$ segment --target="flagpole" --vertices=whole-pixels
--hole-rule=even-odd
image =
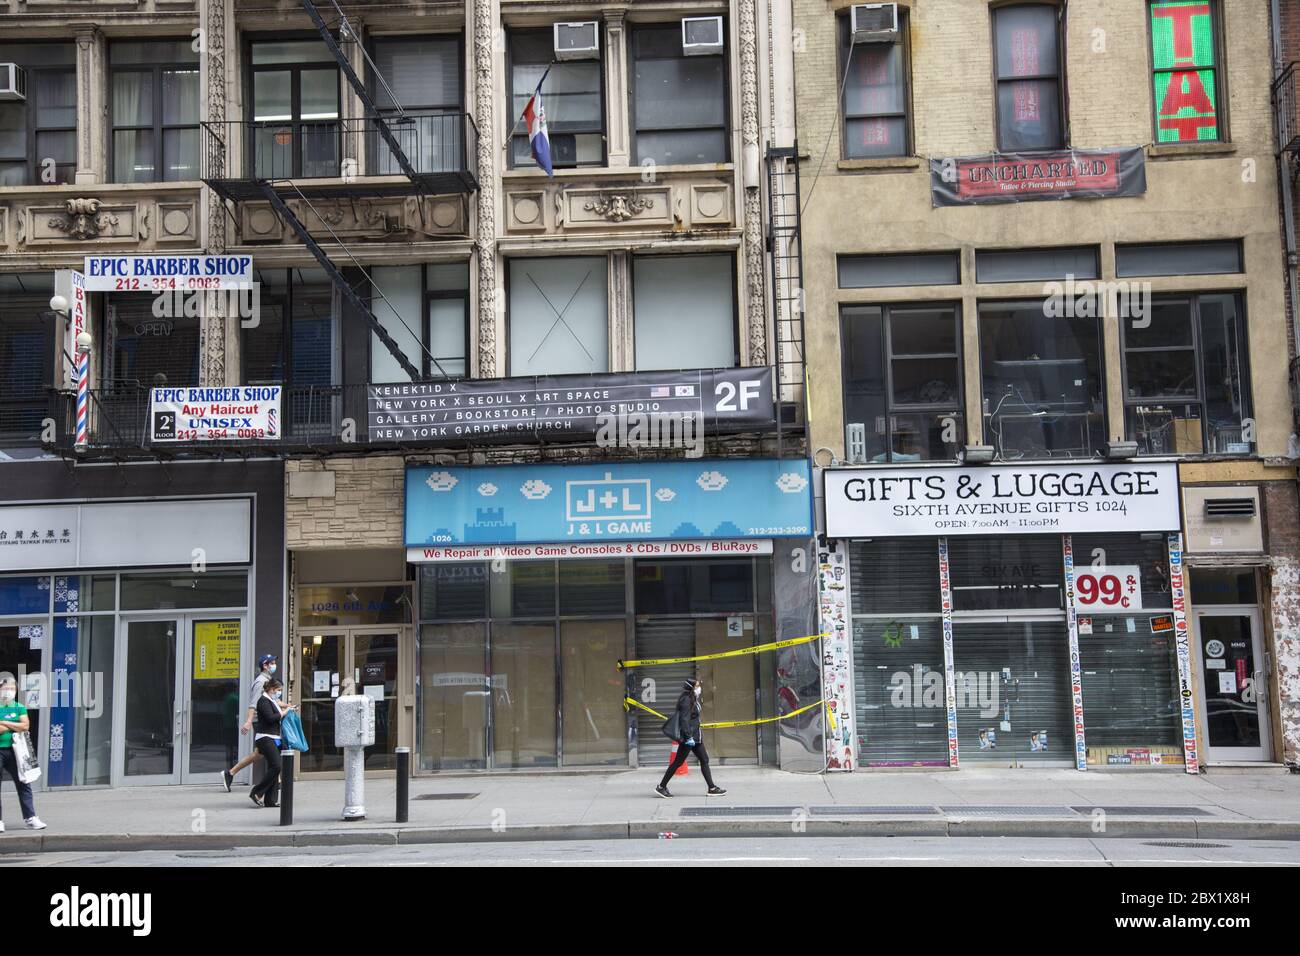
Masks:
[[[514,122],[503,142],[502,151],[504,152],[508,148],[523,117],[522,111]],[[549,70],[557,61],[553,59],[547,66],[534,91],[533,98],[540,92],[542,84],[549,74]]]

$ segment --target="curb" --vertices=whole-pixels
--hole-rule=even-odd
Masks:
[[[0,860],[6,855],[39,852],[112,852],[375,846],[635,839],[656,839],[668,832],[675,837],[714,838],[832,837],[849,838],[930,837],[965,838],[1128,839],[1155,838],[1300,841],[1300,822],[1190,818],[1129,818],[1108,820],[1105,832],[1095,832],[1089,819],[1029,818],[965,818],[954,815],[944,818],[902,817],[863,819],[808,819],[793,823],[788,819],[697,819],[513,826],[501,832],[488,827],[431,827],[402,829],[262,831],[222,833],[49,834],[0,839]]]

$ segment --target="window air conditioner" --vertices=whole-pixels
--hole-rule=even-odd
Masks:
[[[710,17],[693,17],[683,18],[681,22],[682,34],[682,47],[684,55],[720,55],[724,49],[722,16],[712,16]]]
[[[853,43],[880,42],[891,42],[899,38],[898,8],[896,3],[883,3],[879,4],[859,4],[851,7],[851,37]]]
[[[26,82],[25,71],[15,63],[0,63],[0,101],[26,101]]]
[[[594,59],[599,59],[599,23],[595,21],[584,21],[580,22],[558,22],[553,25],[554,35],[554,55],[557,61]]]

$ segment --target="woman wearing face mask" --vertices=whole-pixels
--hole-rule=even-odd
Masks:
[[[12,733],[29,731],[30,725],[26,707],[16,700],[16,681],[8,677],[0,679],[0,764],[13,780],[26,827],[35,830],[46,829],[45,825],[35,813],[31,786],[20,779],[12,742]],[[0,821],[0,833],[5,829]]]
[[[264,693],[257,703],[254,722],[255,746],[266,762],[266,768],[262,779],[250,792],[250,800],[259,807],[277,807],[278,784],[282,766],[279,748],[281,737],[280,726],[283,715],[293,707],[282,702],[283,684],[278,678],[271,677],[266,681]]]
[[[266,683],[277,671],[277,659],[274,655],[266,654],[259,658],[259,673],[251,685],[246,718],[240,730],[241,734],[247,734],[252,730],[257,704],[263,694]],[[256,760],[261,759],[260,753],[255,747],[248,755],[229,769],[222,772],[222,782],[227,792],[231,791],[235,776],[243,769],[249,766]]]
[[[708,786],[708,795],[721,795],[727,791],[716,786],[711,776],[708,756],[702,741],[700,724],[702,685],[697,681],[685,681],[677,703],[675,716],[679,723],[679,737],[677,754],[655,790],[659,796],[667,798],[673,796],[666,787],[669,781],[680,766],[686,761],[688,753],[693,751],[699,763],[702,774]]]

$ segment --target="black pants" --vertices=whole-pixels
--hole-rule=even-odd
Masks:
[[[264,798],[266,806],[276,806],[278,802],[278,785],[282,767],[282,762],[277,740],[268,737],[264,737],[255,741],[255,748],[264,757],[265,765],[262,779],[251,789],[253,794]]]
[[[688,746],[685,742],[678,742],[678,747],[675,759],[671,762],[659,786],[666,787],[673,775],[681,765],[686,762],[688,754],[693,751],[699,763],[702,774],[709,788],[713,788],[715,785],[710,772],[709,757],[701,740],[693,745]]]
[[[0,748],[0,765],[13,781],[18,795],[23,820],[36,816],[31,786],[21,781],[18,776],[17,763],[12,746]]]

